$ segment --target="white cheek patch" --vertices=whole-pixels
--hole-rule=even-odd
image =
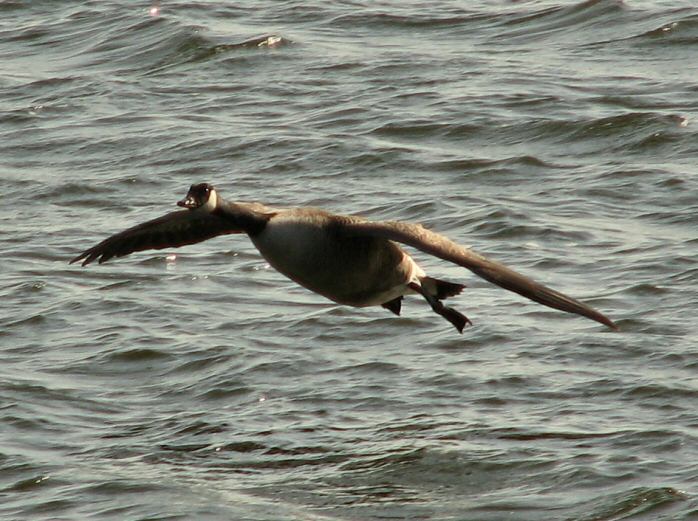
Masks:
[[[206,203],[200,207],[203,211],[212,212],[210,211],[216,210],[215,209],[217,205],[217,194],[215,190],[211,190],[209,196],[209,197]]]

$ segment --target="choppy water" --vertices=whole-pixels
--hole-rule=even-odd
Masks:
[[[0,249],[0,518],[9,520],[338,519],[576,520],[684,520],[698,517],[698,326],[698,185],[696,181],[698,94],[698,8],[693,1],[354,1],[163,2],[154,17],[148,3],[105,1],[8,1],[0,2],[0,169],[4,183]],[[535,305],[477,279],[464,269],[417,255],[433,275],[469,284],[454,304],[476,323],[461,336],[416,298],[407,301],[400,319],[383,310],[341,308],[296,286],[267,267],[244,237],[226,237],[174,252],[148,252],[87,269],[66,264],[72,256],[113,232],[169,211],[191,182],[212,181],[228,198],[282,205],[317,205],[341,212],[421,222],[598,307],[620,323],[621,332]],[[241,43],[274,34],[288,43],[275,48]]]

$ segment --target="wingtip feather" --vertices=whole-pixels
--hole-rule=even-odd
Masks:
[[[610,319],[604,315],[598,312],[597,311],[598,317],[597,317],[593,319],[602,324],[615,331],[620,331],[620,327],[614,322]]]
[[[74,264],[80,261],[86,257],[85,253],[81,253],[81,254],[71,259],[69,262],[70,265]]]

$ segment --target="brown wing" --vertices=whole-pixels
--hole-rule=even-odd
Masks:
[[[374,222],[350,218],[344,222],[342,227],[346,232],[379,237],[403,243],[440,258],[454,263],[466,268],[483,278],[501,287],[519,294],[538,303],[563,311],[580,315],[596,321],[614,329],[619,329],[611,320],[591,307],[520,274],[502,264],[498,263],[457,244],[446,237],[418,225],[394,221]]]
[[[173,212],[115,234],[82,253],[70,261],[71,264],[82,260],[83,267],[97,259],[100,264],[114,257],[124,256],[137,251],[175,247],[201,242],[219,235],[238,232],[240,229],[233,228],[229,222],[213,214],[188,210]]]

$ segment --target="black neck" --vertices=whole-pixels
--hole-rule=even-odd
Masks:
[[[272,217],[273,213],[259,211],[255,204],[239,203],[233,203],[222,200],[219,195],[218,203],[213,213],[229,222],[240,231],[252,236],[256,235],[264,229],[269,219]]]

